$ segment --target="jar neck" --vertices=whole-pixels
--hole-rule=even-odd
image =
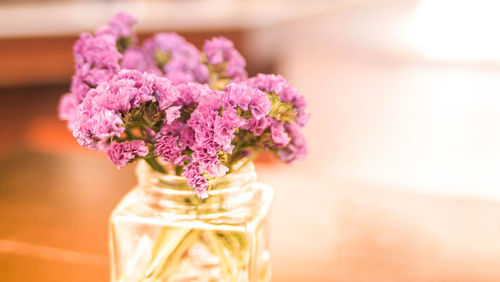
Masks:
[[[136,173],[138,178],[138,186],[148,204],[156,208],[173,212],[177,211],[181,213],[185,213],[191,211],[198,213],[206,213],[230,211],[246,205],[251,202],[254,196],[252,187],[255,182],[257,177],[253,163],[250,163],[236,172],[228,174],[215,180],[215,183],[208,192],[209,197],[203,200],[198,197],[192,188],[188,186],[187,181],[184,177],[180,176],[160,173],[152,170],[145,161],[140,161],[136,169]]]

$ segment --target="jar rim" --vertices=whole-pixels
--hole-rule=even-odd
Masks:
[[[145,161],[141,160],[136,167],[136,171],[140,185],[153,192],[162,194],[191,196],[196,194],[195,190],[188,186],[186,177],[169,174],[163,174],[152,169]],[[221,177],[217,177],[214,183],[207,192],[209,197],[222,194],[231,193],[234,191],[239,191],[250,183],[256,180],[257,176],[253,162],[249,162],[243,167],[242,167],[235,172],[229,173]]]

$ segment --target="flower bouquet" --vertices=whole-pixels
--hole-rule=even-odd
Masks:
[[[260,74],[249,78],[245,69],[246,62],[230,41],[222,37],[216,37],[206,41],[201,52],[176,33],[159,33],[140,44],[132,29],[135,19],[123,12],[116,15],[108,25],[97,30],[94,34],[82,33],[74,46],[75,72],[72,78],[71,92],[62,96],[59,105],[59,117],[65,121],[80,145],[104,152],[112,163],[119,168],[140,159],[137,169],[139,184],[121,202],[111,216],[111,235],[112,281],[269,281],[269,255],[265,244],[267,228],[265,224],[272,191],[268,185],[257,183],[252,162],[261,151],[271,151],[286,163],[303,158],[307,155],[306,143],[301,131],[308,119],[305,98],[281,76]]]

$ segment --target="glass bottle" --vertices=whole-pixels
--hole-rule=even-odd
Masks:
[[[199,200],[193,189],[189,188],[185,178],[178,176],[161,174],[153,170],[142,160],[137,167],[138,185],[124,197],[112,213],[110,220],[111,281],[270,281],[270,260],[267,244],[268,227],[266,221],[274,190],[268,185],[256,182],[256,175],[253,164],[250,163],[238,171],[217,179],[206,200]]]

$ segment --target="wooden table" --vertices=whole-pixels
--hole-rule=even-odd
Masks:
[[[386,188],[350,183],[337,183],[331,186],[325,184],[326,177],[318,175],[315,179],[304,175],[297,177],[298,171],[287,172],[281,167],[269,167],[265,165],[259,170],[260,178],[275,185],[276,195],[272,211],[271,247],[273,260],[273,281],[499,281],[498,260],[500,249],[500,205],[490,202],[432,197],[392,191]],[[118,171],[103,158],[92,154],[71,153],[59,154],[40,152],[28,148],[2,155],[0,161],[0,281],[108,281],[107,229],[107,217],[116,203],[135,183],[133,169],[129,167]],[[308,189],[310,194],[304,194],[304,189]]]

